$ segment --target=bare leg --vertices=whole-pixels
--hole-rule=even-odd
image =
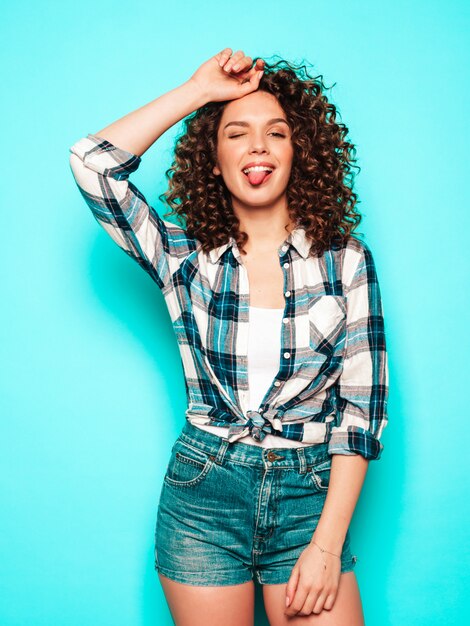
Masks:
[[[170,611],[176,626],[231,626],[253,626],[254,620],[255,589],[253,581],[237,585],[223,586],[201,586],[181,584],[170,579],[158,573]]]
[[[364,617],[357,579],[354,572],[352,571],[341,574],[337,595],[332,610],[322,610],[320,614],[313,613],[308,616],[299,615],[290,617],[284,614],[285,604],[285,592],[286,584],[274,585],[263,585],[263,595],[266,612],[271,626],[364,626]]]

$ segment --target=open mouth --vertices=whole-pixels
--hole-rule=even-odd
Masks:
[[[264,184],[271,178],[274,168],[269,168],[264,166],[260,167],[249,168],[243,171],[244,176],[247,178],[249,183],[253,186],[260,186]]]

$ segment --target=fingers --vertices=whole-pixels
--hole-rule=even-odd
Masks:
[[[247,78],[242,81],[239,85],[240,95],[247,95],[257,89],[259,85],[261,78],[261,73],[259,72],[254,73],[249,79]]]
[[[300,575],[300,572],[298,568],[294,567],[291,573],[291,576],[287,584],[285,592],[286,598],[286,606],[290,606],[295,595]]]
[[[250,71],[242,75],[243,77],[243,81],[240,86],[241,91],[243,95],[247,95],[249,93],[258,89],[261,79],[263,75],[264,69],[258,69],[260,65],[256,64]],[[264,68],[264,61],[262,66]]]
[[[216,55],[216,58],[219,63],[220,66],[223,67],[230,57],[232,53],[232,49],[230,48],[224,48],[220,53]]]
[[[326,605],[326,601],[329,597],[329,593],[328,592],[324,592],[316,598],[316,602],[312,603],[309,607],[309,614],[312,612],[319,614],[321,612],[325,609],[327,609],[328,610]]]
[[[317,598],[317,593],[311,593],[307,595],[304,603],[300,609],[299,608],[298,614],[302,616],[307,616],[313,613],[319,614],[323,608],[323,603],[325,596],[321,595]]]
[[[233,70],[235,65],[237,69],[237,70],[241,68],[240,67],[243,62],[242,60],[246,58],[243,52],[244,51],[237,51],[227,62],[223,67],[223,70],[228,73]]]
[[[239,72],[245,69],[250,68],[246,74],[251,75],[256,72],[264,69],[265,63],[263,59],[257,59],[253,67],[252,68],[253,62],[252,58],[248,56],[245,56],[239,60],[235,62],[231,69],[235,72]]]
[[[313,587],[312,584],[306,584],[299,580],[297,587],[294,592],[289,605],[285,610],[285,614],[290,616],[297,615],[306,616],[312,613],[319,614],[324,610],[331,610],[334,603],[336,592],[324,587],[323,590],[317,587]],[[286,596],[288,592],[286,587]]]
[[[247,72],[243,75],[247,78],[251,78],[252,76],[264,71],[265,63],[262,59],[257,59],[257,60],[254,66]],[[262,75],[263,74],[260,74],[260,79]]]
[[[294,597],[291,600],[289,607],[286,608],[284,612],[287,615],[292,616],[298,614],[304,615],[303,608],[306,604],[309,594],[310,589],[309,589],[308,585],[299,582],[299,584],[295,591]],[[316,600],[316,594],[314,599]]]
[[[252,68],[253,61],[251,57],[245,56],[244,52],[240,50],[232,55],[232,48],[224,48],[216,57],[219,64],[226,73],[233,72],[239,72],[250,68],[249,76],[264,68],[264,61],[261,59],[257,59],[254,67]]]

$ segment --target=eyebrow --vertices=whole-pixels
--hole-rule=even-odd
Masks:
[[[231,122],[230,122],[224,126],[224,130],[228,127],[232,125],[235,125],[247,127],[250,125],[248,122],[242,121],[233,121]],[[274,118],[267,121],[266,125],[269,125],[280,122],[283,122],[289,126],[288,122],[285,119],[281,118]]]

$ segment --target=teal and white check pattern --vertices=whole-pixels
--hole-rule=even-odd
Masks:
[[[70,165],[79,190],[97,221],[117,244],[151,276],[163,293],[179,346],[185,379],[188,405],[185,417],[194,423],[229,427],[229,441],[236,441],[249,433],[259,442],[268,433],[301,442],[316,443],[328,442],[330,454],[359,454],[369,460],[379,459],[383,448],[380,438],[387,423],[388,367],[382,301],[374,262],[369,245],[352,235],[345,246],[333,246],[321,256],[309,256],[309,240],[303,227],[293,230],[278,249],[279,261],[284,277],[285,307],[280,331],[281,341],[278,372],[257,410],[248,410],[249,395],[247,365],[249,318],[249,286],[247,272],[234,238],[205,254],[200,243],[178,225],[162,219],[128,178],[139,167],[141,157],[121,149],[97,135],[89,134],[70,147]]]

